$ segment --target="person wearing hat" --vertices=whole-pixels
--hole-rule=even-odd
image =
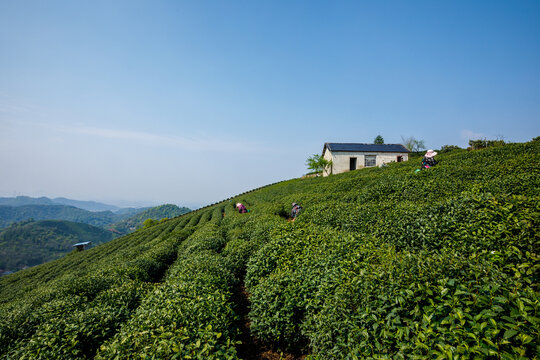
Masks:
[[[438,163],[437,162],[434,158],[434,157],[438,153],[431,149],[427,151],[423,158],[422,163],[422,169],[424,169],[432,167],[436,165]]]
[[[246,208],[243,204],[239,203],[237,203],[236,206],[237,210],[238,208],[239,213],[246,213],[248,212]]]
[[[301,206],[294,202],[292,204],[291,217],[292,221],[294,221],[298,215],[302,208]]]

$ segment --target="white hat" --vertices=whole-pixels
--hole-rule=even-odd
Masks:
[[[425,157],[431,158],[432,157],[436,156],[437,154],[438,153],[431,149],[427,151],[425,155]]]

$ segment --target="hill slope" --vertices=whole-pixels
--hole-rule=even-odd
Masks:
[[[66,205],[23,205],[21,206],[0,206],[0,228],[6,227],[13,223],[30,219],[39,220],[63,220],[84,223],[99,227],[103,227],[123,218],[109,211],[97,212],[93,212]]]
[[[115,230],[121,233],[126,234],[142,227],[144,221],[148,219],[159,220],[166,218],[171,218],[185,214],[191,211],[191,209],[184,207],[181,208],[175,205],[169,204],[159,206],[145,209],[128,218],[111,225],[110,228]]]
[[[116,206],[101,203],[93,201],[88,201],[74,200],[61,197],[53,198],[53,202],[56,204],[72,206],[80,208],[85,210],[94,212],[101,211],[110,211],[115,212],[121,209]]]
[[[16,197],[0,197],[0,205],[5,206],[14,206],[35,205],[56,205],[50,198],[44,197],[34,198],[26,196],[18,196]]]
[[[439,156],[439,166],[415,174],[418,162],[401,163],[322,178],[287,181],[250,192],[114,240],[90,250],[0,278],[0,356],[7,358],[170,358],[174,356],[211,359],[262,358],[263,351],[290,351],[290,359],[306,354],[310,359],[373,358],[539,358],[540,319],[538,219],[540,199],[540,146],[538,142],[485,149],[473,152],[457,151]],[[305,207],[296,222],[287,222],[286,215],[293,200]],[[237,318],[246,312],[237,295],[249,293],[249,317]],[[240,200],[252,211],[247,214],[238,214],[233,207]],[[238,331],[244,343],[238,344]]]
[[[0,232],[0,270],[16,271],[28,266],[33,266],[56,259],[74,250],[72,245],[79,242],[91,241],[94,246],[112,240],[114,236],[111,232],[90,225],[66,221],[48,220],[40,221],[27,221],[14,224]]]
[[[10,206],[0,205],[0,229],[16,222],[24,221],[29,219],[38,220],[63,220],[83,223],[104,228],[113,228],[118,230],[123,233],[128,233],[130,227],[139,228],[144,220],[151,218],[159,220],[163,218],[174,217],[192,211],[184,207],[180,208],[175,205],[165,205],[149,208],[135,209],[131,208],[123,209],[117,213],[109,211],[90,211],[81,209],[77,207],[65,205],[26,205]]]

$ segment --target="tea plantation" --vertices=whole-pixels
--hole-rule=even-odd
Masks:
[[[241,287],[249,293],[251,338],[277,350],[301,354],[308,359],[473,359],[540,359],[539,219],[540,189],[540,141],[489,148],[470,152],[458,150],[438,155],[438,166],[416,173],[420,159],[391,164],[386,168],[371,168],[325,178],[296,179],[264,187],[141,230],[88,250],[0,278],[0,359],[243,359],[238,304],[234,295]],[[305,207],[295,223],[286,220],[292,201]],[[233,209],[237,200],[245,204],[251,212],[241,215]]]

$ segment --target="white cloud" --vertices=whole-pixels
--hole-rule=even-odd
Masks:
[[[271,146],[259,144],[243,140],[218,138],[214,136],[180,136],[172,134],[163,134],[138,131],[127,129],[117,129],[87,126],[83,124],[74,124],[66,125],[65,120],[68,116],[73,118],[73,114],[68,114],[52,109],[41,108],[31,103],[11,98],[0,91],[0,126],[6,129],[21,129],[39,131],[43,134],[43,130],[52,130],[58,133],[83,135],[89,137],[126,141],[136,144],[181,149],[188,151],[205,152],[222,152],[229,153],[242,152],[247,150],[251,153],[282,154],[286,151]],[[48,114],[50,120],[53,116],[58,121],[40,121],[44,114]],[[61,137],[55,136],[57,142]]]
[[[29,114],[36,111],[36,107],[34,105],[8,97],[8,96],[0,92],[0,114],[16,115],[23,114]]]
[[[193,138],[171,135],[167,135],[127,130],[121,130],[81,126],[63,126],[58,126],[59,130],[65,133],[79,134],[88,136],[128,141],[146,145],[171,147],[194,151],[207,152],[241,152],[248,148],[250,152],[265,152],[263,153],[275,152],[275,150],[268,147],[237,141],[229,140],[224,140]]]
[[[28,110],[30,109],[19,106],[11,104],[0,103],[0,113],[15,114],[22,113],[26,113],[30,111]]]

